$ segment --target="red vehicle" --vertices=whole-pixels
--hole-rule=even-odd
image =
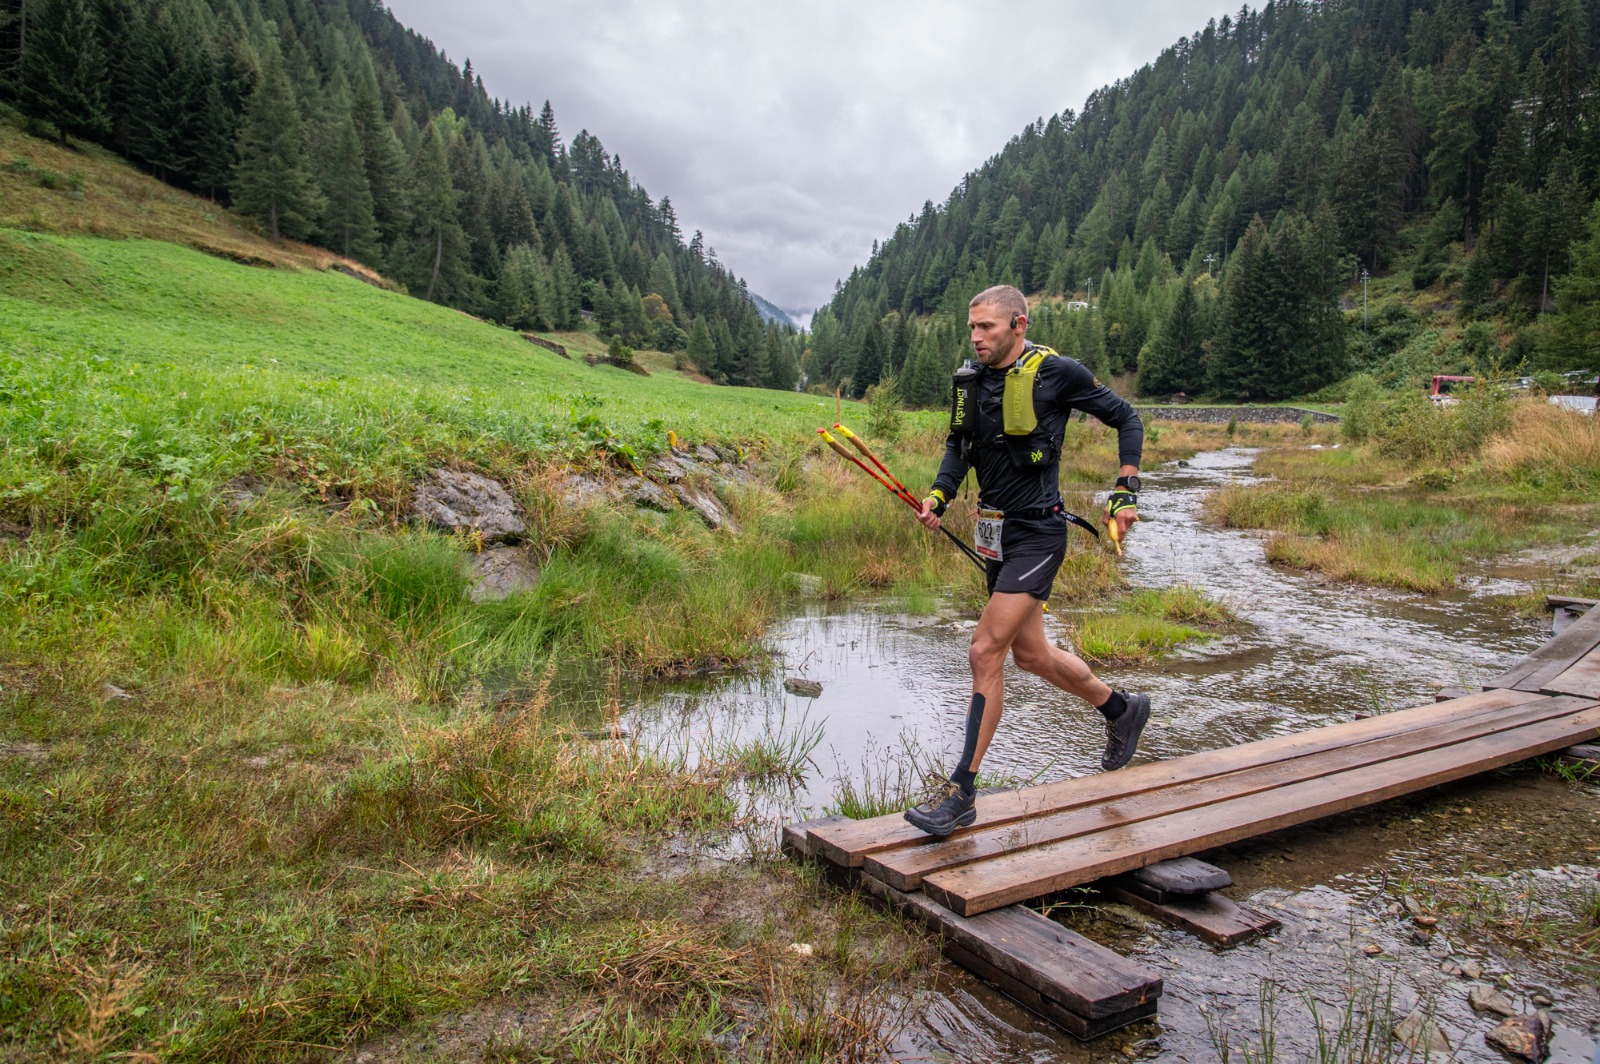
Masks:
[[[1429,396],[1436,403],[1446,403],[1453,402],[1452,391],[1463,390],[1475,383],[1476,378],[1472,376],[1444,375],[1436,375],[1431,378],[1429,390]]]

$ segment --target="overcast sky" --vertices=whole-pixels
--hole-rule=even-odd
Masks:
[[[669,195],[686,237],[698,228],[721,260],[762,296],[801,317],[831,297],[834,282],[868,259],[872,245],[929,200],[940,205],[963,175],[983,163],[1034,118],[1081,107],[1088,94],[1154,60],[1162,49],[1233,9],[1226,0],[1016,0],[983,4],[938,0],[813,0],[752,4],[712,0],[389,0],[393,13],[460,63],[470,58],[490,95],[517,104],[550,100],[565,141],[586,127],[657,200]]]

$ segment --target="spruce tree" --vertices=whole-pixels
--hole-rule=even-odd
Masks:
[[[879,328],[874,322],[867,326],[861,339],[860,351],[856,358],[851,378],[850,394],[857,399],[865,396],[867,389],[878,383],[882,375],[884,362],[883,345]]]
[[[696,318],[690,333],[686,353],[690,361],[703,373],[709,375],[715,369],[716,353],[710,330],[707,326],[705,318]]]
[[[21,57],[19,85],[22,105],[28,115],[55,125],[60,143],[65,144],[69,135],[95,140],[110,133],[104,88],[107,76],[104,52],[97,37],[96,23],[86,0],[32,0],[27,11],[27,36]]]
[[[408,275],[417,286],[425,286],[425,300],[447,301],[461,289],[469,285],[469,249],[456,216],[455,196],[443,137],[435,124],[431,122],[421,135],[420,147],[413,165],[412,196],[413,211],[409,231],[406,267]]]
[[[1158,396],[1179,392],[1196,393],[1202,388],[1205,378],[1205,333],[1192,277],[1181,281],[1170,311],[1161,328],[1139,357],[1138,389],[1141,395]]]
[[[1271,374],[1275,345],[1279,340],[1272,301],[1275,293],[1270,277],[1273,271],[1266,224],[1257,216],[1251,223],[1228,263],[1216,332],[1207,375],[1207,389],[1227,400],[1247,400],[1258,395],[1265,375]]]
[[[1555,302],[1558,309],[1553,324],[1550,348],[1551,362],[1556,368],[1583,368],[1591,373],[1600,372],[1600,201],[1588,211],[1585,222],[1585,236],[1572,246],[1573,267],[1554,287]]]
[[[331,143],[323,174],[326,203],[322,226],[330,247],[346,257],[372,263],[377,244],[377,234],[372,197],[359,135],[352,118],[347,114],[339,123]]]
[[[237,210],[265,224],[272,239],[301,239],[311,232],[323,205],[310,173],[299,108],[276,44],[269,41],[258,82],[247,103],[240,133],[232,193]]]
[[[405,232],[410,214],[406,185],[406,161],[404,149],[390,122],[385,118],[380,87],[369,59],[359,66],[352,85],[350,116],[359,138],[379,241],[384,248],[392,248]]]

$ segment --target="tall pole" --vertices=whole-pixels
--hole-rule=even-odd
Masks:
[[[1367,270],[1363,269],[1361,273],[1361,279],[1363,287],[1363,330],[1367,332],[1368,322],[1368,286],[1369,274]]]
[[[1087,301],[1092,305],[1092,297],[1093,291],[1092,286],[1093,282],[1091,278],[1086,279]]]

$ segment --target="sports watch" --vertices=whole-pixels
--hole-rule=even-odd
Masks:
[[[1119,476],[1116,481],[1116,487],[1137,495],[1141,489],[1141,482],[1138,475],[1132,475],[1128,476]]]

